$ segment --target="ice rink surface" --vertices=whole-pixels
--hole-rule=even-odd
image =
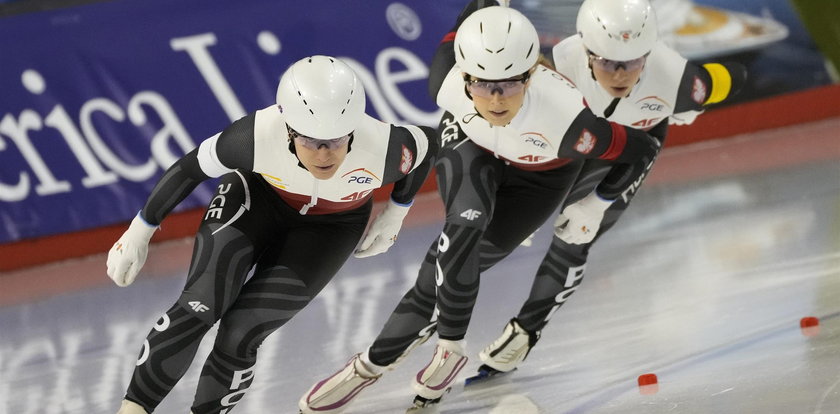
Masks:
[[[760,413],[765,414],[840,413],[840,140],[840,117],[828,120],[681,147],[666,148],[651,177],[619,224],[594,247],[582,286],[553,317],[536,348],[518,371],[483,385],[452,388],[435,413]],[[145,336],[160,314],[177,298],[185,277],[193,241],[187,239],[154,245],[139,280],[126,289],[114,286],[105,274],[105,254],[0,274],[0,414],[113,414],[118,407]],[[396,244],[388,254],[366,259],[351,259],[321,295],[261,347],[255,382],[234,413],[297,413],[297,401],[310,385],[335,371],[369,344],[413,279],[426,249],[441,229],[442,208],[435,194],[420,197]],[[478,368],[477,352],[498,335],[506,322],[517,313],[553,232],[548,224],[536,234],[532,247],[523,247],[483,275],[480,294],[466,341],[470,360],[457,383]],[[410,378],[430,360],[433,346],[426,343],[359,396],[348,413],[401,413],[411,404]],[[216,331],[210,332],[191,368],[156,413],[188,413],[200,369]],[[639,389],[637,377],[650,372],[659,376],[658,390]],[[818,329],[801,330],[801,318],[818,317]]]

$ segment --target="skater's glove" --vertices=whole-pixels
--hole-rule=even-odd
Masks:
[[[157,227],[146,223],[139,213],[132,221],[128,229],[113,246],[108,253],[107,264],[107,274],[117,285],[122,287],[130,285],[135,279],[146,260],[148,251],[148,244]]]
[[[591,242],[597,233],[605,212],[609,207],[613,201],[603,199],[594,192],[582,199],[566,207],[555,222],[555,235],[568,244],[585,244]]]
[[[405,205],[396,204],[392,199],[388,203],[381,213],[375,218],[367,234],[358,249],[355,251],[354,256],[358,258],[363,258],[373,256],[387,251],[395,242],[403,221],[409,210],[411,204]]]

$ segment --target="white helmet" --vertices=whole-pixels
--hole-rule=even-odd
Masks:
[[[282,76],[276,94],[277,103],[285,115],[287,124],[293,129],[301,134],[314,138],[325,139],[332,139],[346,135],[355,130],[365,112],[366,101],[363,86],[352,69],[348,65],[333,57],[325,56],[312,56],[300,60],[290,66]]]
[[[494,80],[511,78],[524,73],[534,66],[540,54],[539,38],[533,24],[517,10],[508,7],[492,6],[477,10],[464,20],[457,31],[454,43],[456,63],[464,72],[481,79]]]
[[[648,0],[585,0],[579,10],[577,18],[577,30],[582,39],[584,45],[593,53],[604,58],[617,61],[626,61],[639,58],[650,52],[657,40],[657,26],[655,13]]]

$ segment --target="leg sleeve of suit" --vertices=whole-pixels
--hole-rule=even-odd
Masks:
[[[178,300],[157,322],[145,340],[125,397],[143,406],[148,412],[152,412],[172,389],[187,370],[203,337],[233,302],[247,275],[258,247],[254,241],[259,239],[258,234],[246,235],[250,227],[263,228],[253,225],[257,217],[257,212],[240,213],[240,207],[249,194],[244,175],[232,173],[222,177],[214,198],[216,205],[222,200],[225,207],[212,213],[208,209],[195,237],[193,256],[186,285]]]
[[[295,211],[280,219],[282,223],[297,222],[288,228],[283,226],[282,236],[276,236],[268,244],[257,262],[253,276],[247,281],[233,304],[222,317],[214,346],[202,370],[192,410],[196,414],[224,413],[233,408],[244,396],[255,377],[258,350],[265,339],[282,326],[314,299],[335,275],[350,255],[363,234],[370,212],[370,202],[356,211],[326,216],[301,216]]]
[[[548,323],[553,314],[561,307],[578,288],[583,279],[590,248],[602,235],[614,226],[629,204],[635,194],[628,194],[626,200],[618,199],[606,212],[597,236],[591,243],[582,245],[567,244],[554,235],[548,251],[537,270],[529,296],[517,316],[521,326],[531,332],[541,331]],[[572,198],[584,196],[594,189],[593,182],[598,183],[592,177],[603,176],[610,170],[593,162],[587,162],[569,198],[573,202]]]
[[[369,349],[369,357],[372,362],[380,366],[386,366],[393,363],[419,338],[426,335],[428,329],[436,329],[435,309],[436,305],[435,266],[437,254],[437,241],[434,241],[429,249],[422,263],[414,286],[403,296]]]

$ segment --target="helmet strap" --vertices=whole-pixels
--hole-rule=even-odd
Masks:
[[[468,99],[472,102],[473,98],[467,87],[467,82],[471,81],[471,76],[468,74],[464,73],[463,75],[463,79],[465,83],[464,86],[464,92]]]
[[[295,141],[291,138],[288,139],[289,145],[289,151],[293,154],[298,161],[298,167],[302,168],[306,170],[306,168],[302,163],[298,156],[297,156],[294,142]]]
[[[288,147],[290,152],[296,156],[297,156],[296,151],[296,149],[294,141],[290,136],[288,139]]]

